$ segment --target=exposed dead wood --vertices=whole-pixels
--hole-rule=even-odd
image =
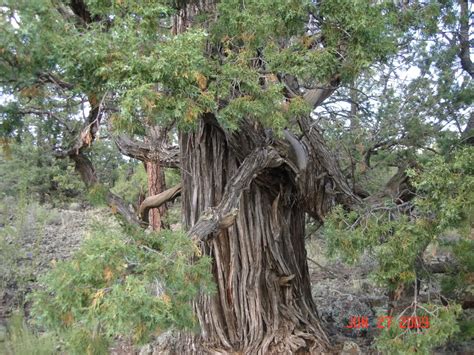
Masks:
[[[165,203],[174,200],[181,192],[182,186],[183,185],[179,184],[165,191],[164,191],[159,194],[147,197],[142,203],[139,208],[139,215],[142,220],[148,223],[148,213],[151,208],[158,208]]]
[[[303,133],[303,137],[301,141],[309,153],[308,164],[305,172],[300,177],[298,184],[301,196],[304,202],[306,211],[313,217],[322,221],[327,214],[336,203],[341,203],[347,208],[353,208],[359,204],[361,200],[353,191],[339,166],[336,158],[327,146],[325,141],[317,125],[308,117],[299,120],[300,126]]]
[[[281,164],[282,160],[275,150],[266,148],[258,148],[245,159],[237,171],[227,184],[221,201],[217,207],[206,210],[201,216],[199,220],[188,233],[194,241],[206,241],[220,228],[227,228],[231,226],[235,220],[239,210],[240,197],[243,191],[248,188],[251,182],[265,169],[271,167],[275,167]]]
[[[333,79],[330,80],[329,85],[322,85],[315,88],[309,89],[304,93],[303,98],[311,107],[315,108],[319,106],[329,97],[330,97],[337,88],[339,86],[340,80],[339,76],[336,75]]]
[[[276,142],[277,147],[265,145],[263,131],[257,124],[245,121],[241,130],[227,135],[211,117],[206,117],[194,132],[182,133],[180,139],[183,184],[182,201],[185,226],[199,243],[203,255],[210,255],[214,261],[212,269],[219,292],[214,295],[202,295],[196,300],[195,309],[201,328],[200,336],[184,336],[185,342],[178,341],[176,352],[190,354],[189,347],[223,353],[236,352],[252,354],[309,352],[318,353],[328,350],[328,341],[320,325],[311,295],[306,255],[304,247],[304,210],[300,204],[292,173],[283,157],[278,153],[290,150],[288,141]]]
[[[144,162],[150,160],[150,156],[154,150],[159,157],[161,167],[179,168],[179,147],[175,146],[163,147],[156,147],[149,143],[147,143],[134,139],[124,134],[120,134],[113,137],[114,141],[120,152],[125,155]]]
[[[304,100],[310,105],[315,108],[317,107],[332,94],[335,90],[335,88],[318,88],[316,89],[312,89],[307,91],[303,96]]]
[[[308,155],[304,147],[291,132],[286,129],[285,129],[283,133],[285,138],[287,139],[290,144],[292,148],[292,152],[294,153],[296,166],[297,166],[299,171],[298,172],[303,170],[306,169],[308,162]]]
[[[79,133],[73,146],[66,150],[60,152],[56,152],[56,156],[60,158],[72,157],[78,154],[83,150],[89,148],[92,143],[95,139],[97,133],[103,116],[102,105],[105,98],[105,94],[99,102],[94,94],[90,94],[88,98],[89,103],[91,107],[89,114],[82,128],[80,133]]]
[[[102,117],[102,112],[101,108],[105,95],[99,103],[94,95],[90,95],[89,100],[92,107],[85,123],[74,144],[70,149],[55,153],[58,158],[69,158],[74,162],[76,171],[80,176],[86,187],[89,189],[99,184],[99,181],[91,161],[84,153],[91,145],[95,139]],[[134,212],[129,209],[126,202],[118,196],[108,191],[105,197],[109,206],[114,213],[118,213],[129,223],[143,226],[145,224],[137,218]]]

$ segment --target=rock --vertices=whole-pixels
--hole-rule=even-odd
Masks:
[[[153,348],[151,344],[146,344],[145,346],[141,347],[140,352],[139,350],[139,355],[152,355],[153,353]]]
[[[82,210],[82,208],[81,204],[74,202],[69,205],[69,210],[78,211]]]
[[[346,355],[351,355],[362,354],[361,350],[358,345],[354,342],[350,341],[345,341],[343,345],[343,349],[341,353],[341,354]]]

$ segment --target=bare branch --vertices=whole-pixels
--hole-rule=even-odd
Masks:
[[[121,153],[128,156],[145,162],[151,160],[150,156],[153,150],[150,144],[134,139],[124,134],[120,134],[113,137],[114,141]],[[160,165],[172,168],[179,168],[179,147],[175,146],[168,147],[153,147],[158,150],[158,154],[160,159]]]
[[[142,203],[139,208],[139,215],[142,220],[148,223],[148,213],[151,208],[158,208],[165,203],[174,199],[181,194],[182,185],[180,184],[175,186],[160,193],[159,194],[147,197]]]

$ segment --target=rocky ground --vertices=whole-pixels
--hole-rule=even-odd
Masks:
[[[22,308],[28,308],[24,297],[31,289],[35,287],[38,276],[45,272],[54,262],[68,258],[79,246],[84,237],[91,219],[98,211],[84,209],[78,204],[71,204],[65,209],[52,209],[34,204],[27,209],[29,213],[20,213],[17,207],[7,202],[2,206],[0,230],[0,288],[0,327],[5,326],[6,321],[13,309]]]
[[[77,204],[72,204],[62,209],[45,208],[37,205],[29,206],[28,213],[19,213],[18,209],[14,209],[7,203],[0,210],[0,283],[0,342],[4,336],[6,322],[13,309],[22,308],[28,311],[28,305],[24,301],[24,295],[36,286],[37,277],[45,272],[56,261],[68,258],[79,246],[87,233],[89,224],[100,215],[107,215],[107,212],[83,208]],[[364,262],[356,267],[349,267],[336,260],[328,260],[325,256],[325,241],[319,237],[313,237],[307,241],[308,259],[313,286],[312,292],[320,314],[333,344],[338,344],[342,354],[376,353],[370,346],[377,333],[377,316],[387,311],[388,298],[382,289],[377,288],[367,275],[376,265],[369,257],[364,258]],[[364,316],[369,318],[370,324],[368,329],[351,330],[346,327],[351,316]],[[125,354],[124,349],[133,349],[123,344],[111,352],[117,354]]]
[[[333,344],[337,344],[342,353],[353,354],[362,353],[366,354],[372,351],[370,346],[376,333],[377,315],[384,313],[388,303],[388,298],[382,289],[376,287],[369,277],[370,272],[376,264],[367,257],[361,265],[350,267],[337,260],[328,260],[325,255],[325,242],[323,238],[317,236],[307,241],[308,260],[311,276],[313,297],[318,307],[319,315],[326,324],[329,336]],[[352,329],[346,328],[352,316],[369,317],[369,329]]]

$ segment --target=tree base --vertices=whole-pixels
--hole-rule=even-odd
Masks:
[[[190,333],[165,333],[159,337],[152,347],[148,347],[140,352],[140,355],[158,355],[167,354],[171,355],[180,354],[188,355],[201,354],[223,355],[232,354],[313,354],[326,354],[331,353],[329,343],[323,331],[324,340],[313,332],[306,331],[298,329],[289,322],[275,332],[264,336],[262,340],[253,344],[243,347],[223,347],[222,344],[212,344],[204,340],[201,335],[197,335]]]

